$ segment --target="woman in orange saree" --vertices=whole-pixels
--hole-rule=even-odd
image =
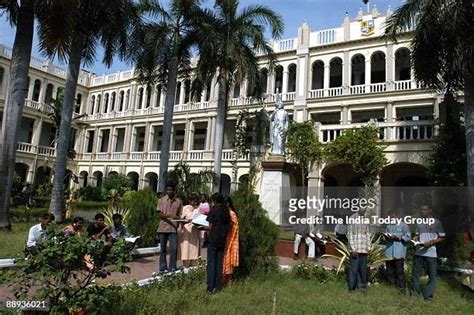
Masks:
[[[224,252],[223,265],[222,283],[225,285],[230,284],[235,267],[239,267],[239,233],[238,220],[234,206],[230,197],[226,197],[225,202],[226,206],[229,211],[231,219],[231,227],[229,232],[227,235],[226,247]]]

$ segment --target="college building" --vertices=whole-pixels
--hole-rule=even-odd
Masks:
[[[275,96],[280,86],[284,105],[292,120],[299,122],[310,120],[314,122],[321,143],[331,142],[345,130],[371,124],[381,129],[381,139],[387,143],[385,150],[389,163],[380,174],[379,186],[427,185],[425,164],[436,134],[442,95],[426,89],[414,80],[413,71],[410,67],[410,29],[396,43],[383,37],[385,22],[392,12],[381,13],[375,6],[369,13],[360,11],[356,17],[345,16],[341,27],[322,30],[312,30],[309,22],[304,22],[298,30],[297,37],[271,41],[277,60],[277,66],[270,70],[262,56],[260,69],[266,78],[261,83],[266,93],[263,103],[247,96],[246,82],[233,88],[228,114],[222,158],[222,192],[227,193],[235,187],[232,178],[243,179],[248,175],[252,152],[237,162],[237,176],[232,176],[233,141],[237,116],[244,108],[253,111],[264,108],[270,113],[274,110]],[[104,178],[114,173],[122,173],[133,179],[136,190],[148,186],[157,189],[165,94],[161,85],[151,86],[139,85],[132,70],[101,75],[81,71],[79,78],[73,126],[75,158],[69,162],[68,170],[79,178],[76,186],[100,186]],[[55,155],[54,141],[55,129],[49,114],[52,110],[50,101],[65,84],[66,70],[49,62],[32,58],[29,76],[29,88],[18,138],[16,170],[23,180],[35,184],[40,184],[49,178]],[[169,169],[180,161],[186,162],[193,172],[213,168],[218,86],[214,80],[202,94],[200,100],[192,101],[190,94],[193,74],[180,80],[176,91]],[[309,186],[355,186],[361,181],[348,165],[321,165],[310,172]],[[8,47],[0,46],[0,117],[4,107],[11,51]],[[290,181],[294,186],[299,184],[295,175]]]

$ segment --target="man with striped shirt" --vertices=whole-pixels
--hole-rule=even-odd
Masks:
[[[369,224],[365,220],[365,209],[361,209],[350,217],[349,218],[349,223],[347,226],[347,230],[348,248],[351,254],[350,258],[348,273],[348,288],[349,292],[353,292],[358,288],[362,289],[367,294],[367,268],[368,254],[370,250],[370,243]]]

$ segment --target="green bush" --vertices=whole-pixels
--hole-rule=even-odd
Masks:
[[[292,267],[291,271],[291,275],[295,278],[300,279],[312,280],[316,280],[320,283],[325,283],[330,281],[334,281],[339,280],[344,278],[340,273],[339,275],[333,270],[327,270],[320,266],[306,262],[302,262]]]
[[[108,207],[108,202],[104,201],[78,201],[76,205],[76,210],[94,211],[98,211],[104,208]]]
[[[101,189],[97,187],[85,186],[87,187],[80,188],[77,192],[79,198],[80,198],[84,201],[103,201],[103,198]]]
[[[114,189],[118,192],[120,196],[124,194],[127,191],[132,189],[133,185],[133,181],[127,176],[123,174],[114,174],[107,176],[104,180],[102,184],[103,189],[107,191]]]
[[[12,287],[16,298],[24,301],[26,297],[38,300],[46,300],[52,314],[65,314],[72,310],[77,311],[81,310],[95,313],[108,303],[106,291],[117,291],[118,287],[110,286],[100,286],[94,282],[99,279],[105,278],[113,272],[130,272],[125,263],[132,261],[129,247],[124,240],[117,240],[110,248],[104,242],[96,241],[87,238],[64,235],[62,228],[52,228],[45,233],[45,240],[37,245],[34,258],[17,260],[17,270]],[[91,267],[87,267],[84,257],[88,254],[94,263]],[[38,288],[31,297],[31,287]]]
[[[141,245],[145,247],[150,246],[156,246],[156,233],[159,222],[159,218],[156,210],[157,200],[156,194],[151,189],[147,188],[147,189],[136,191],[127,191],[119,202],[119,206],[130,209],[130,213],[128,218],[127,227],[130,233],[134,235],[141,235]]]
[[[231,195],[236,209],[239,222],[239,245],[240,265],[236,274],[237,276],[242,277],[254,272],[267,271],[273,271],[277,266],[275,255],[278,235],[278,228],[268,217],[266,212],[258,200],[258,196],[254,192],[254,175],[256,172],[255,168],[250,169],[250,179],[248,183],[239,185],[239,189]]]

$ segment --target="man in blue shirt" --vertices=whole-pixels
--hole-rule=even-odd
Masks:
[[[404,265],[406,254],[406,249],[407,243],[411,238],[410,231],[408,225],[402,221],[400,223],[387,225],[386,230],[386,234],[389,240],[385,252],[385,256],[392,259],[386,262],[387,275],[391,284],[396,286],[404,294],[406,289],[405,282]],[[398,213],[402,213],[398,209],[397,211],[393,211],[389,214],[391,218],[399,218]]]
[[[437,272],[437,253],[435,245],[441,242],[445,239],[445,235],[442,224],[439,220],[435,219],[433,224],[418,224],[415,239],[423,244],[417,247],[413,260],[412,283],[412,287],[411,291],[412,295],[420,295],[420,284],[419,279],[421,275],[423,262],[426,263],[428,271],[429,280],[423,292],[424,299],[429,301],[433,299],[436,282]],[[431,206],[422,206],[421,210],[423,218],[433,218]]]

